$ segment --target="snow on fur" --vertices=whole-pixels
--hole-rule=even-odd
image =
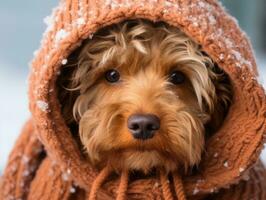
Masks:
[[[39,99],[36,103],[37,107],[44,112],[47,112],[49,108],[49,107],[48,103],[40,100]]]

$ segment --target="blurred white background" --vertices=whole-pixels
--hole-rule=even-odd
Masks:
[[[30,114],[28,110],[27,91],[27,85],[28,63],[33,58],[32,54],[39,46],[39,42],[45,27],[43,22],[43,18],[50,14],[52,9],[58,2],[58,0],[26,0],[22,1],[12,0],[7,1],[1,0],[0,3],[0,88],[0,141],[0,174],[4,167],[9,153],[17,137],[24,122],[29,118]],[[224,0],[223,3],[229,10],[239,21],[240,25],[247,33],[250,37],[255,49],[261,73],[261,80],[266,79],[266,37],[264,37],[266,30],[266,5],[265,0]],[[264,153],[263,158],[266,164],[266,153]]]

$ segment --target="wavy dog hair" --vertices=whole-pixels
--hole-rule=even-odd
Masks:
[[[220,126],[223,121],[230,103],[231,91],[227,75],[213,63],[212,59],[204,53],[199,45],[194,42],[180,30],[161,22],[155,23],[143,20],[129,20],[102,29],[84,43],[78,52],[69,59],[69,64],[65,67],[59,80],[60,85],[64,86],[59,93],[62,105],[63,114],[68,124],[77,124],[79,128],[79,138],[91,162],[100,167],[108,162],[115,168],[125,168],[141,170],[146,172],[155,167],[162,167],[169,171],[175,170],[180,166],[186,169],[199,163],[204,149],[204,144],[209,132],[215,132]],[[135,140],[127,129],[127,118],[134,113],[151,113],[157,115],[161,121],[161,128],[154,138],[144,141]],[[176,70],[182,72],[186,78],[185,82],[180,85],[175,85],[169,81],[169,74]],[[105,72],[114,69],[120,72],[120,81],[111,85],[105,79]]]

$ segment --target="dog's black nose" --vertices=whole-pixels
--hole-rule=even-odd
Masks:
[[[131,115],[128,119],[128,128],[132,134],[134,138],[139,139],[145,140],[153,137],[156,131],[158,131],[160,127],[160,120],[156,115],[150,114],[133,114],[135,115]]]

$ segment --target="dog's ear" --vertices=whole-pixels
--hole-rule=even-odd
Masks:
[[[211,69],[213,73],[214,72],[215,76],[212,77],[212,81],[215,86],[216,97],[216,101],[213,113],[211,114],[211,118],[209,122],[206,124],[206,128],[208,135],[212,135],[213,134],[221,127],[229,109],[233,95],[229,77],[228,76],[223,70],[219,68],[217,64],[215,64],[213,68]]]

